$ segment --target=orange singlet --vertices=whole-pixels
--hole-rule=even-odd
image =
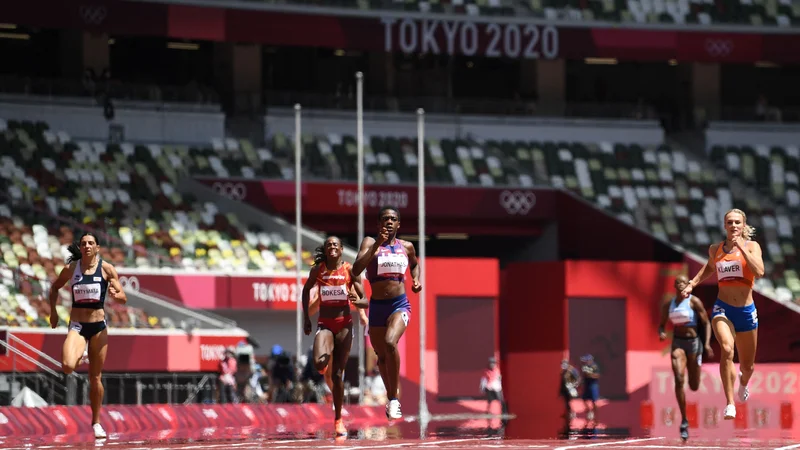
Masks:
[[[746,260],[738,247],[734,247],[730,252],[725,252],[723,248],[726,242],[722,242],[718,247],[714,260],[719,285],[724,285],[737,284],[752,288],[754,284],[755,275],[748,266]]]
[[[320,310],[320,316],[318,320],[318,332],[323,329],[328,329],[335,335],[345,327],[352,323],[352,317],[349,309],[350,303],[348,297],[348,291],[352,284],[351,275],[351,265],[345,261],[340,267],[334,270],[328,270],[326,266],[322,265],[317,277],[316,284],[319,288]],[[341,317],[329,318],[320,317],[323,309],[330,308],[335,308],[339,309],[343,307],[347,307],[347,313]]]

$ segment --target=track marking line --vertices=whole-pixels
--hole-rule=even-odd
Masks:
[[[795,444],[791,445],[777,448],[773,449],[775,450],[789,450],[793,449],[800,448],[800,444]]]
[[[620,445],[624,445],[632,443],[641,442],[664,439],[664,437],[654,437],[652,438],[647,438],[635,439],[616,441],[604,442],[589,444],[576,445],[557,447],[553,450],[565,450],[579,448],[586,448],[603,446]],[[674,448],[680,448],[679,446]]]
[[[637,447],[640,448],[663,449],[725,449],[730,447],[710,446],[693,446],[685,445],[687,446],[681,445],[643,445]]]
[[[341,450],[359,450],[385,448],[397,448],[413,446],[414,447],[422,447],[435,446],[445,444],[464,442],[485,441],[489,439],[483,438],[471,438],[467,439],[460,439],[442,440],[422,442],[409,442],[394,444],[367,446],[358,446],[342,448]]]

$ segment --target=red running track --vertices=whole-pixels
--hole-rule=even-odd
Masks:
[[[248,438],[234,438],[235,434],[241,437],[241,430],[229,430],[230,435],[227,439],[215,430],[214,440],[207,440],[200,436],[174,436],[165,440],[157,436],[144,436],[110,435],[108,439],[96,441],[90,434],[83,433],[57,438],[16,438],[11,440],[0,437],[0,447],[7,449],[95,449],[99,448],[135,450],[167,450],[234,449],[238,450],[261,449],[285,449],[360,450],[397,449],[420,450],[430,449],[437,450],[520,450],[527,449],[568,450],[597,449],[602,450],[649,449],[680,450],[746,448],[758,450],[785,450],[800,449],[800,442],[782,438],[765,439],[732,438],[727,440],[711,439],[690,439],[686,444],[675,438],[658,437],[618,439],[560,440],[520,440],[496,438],[436,438],[424,440],[364,440],[344,438],[340,440],[311,438],[297,439],[266,438],[255,435]]]

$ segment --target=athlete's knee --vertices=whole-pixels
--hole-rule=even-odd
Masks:
[[[90,384],[91,385],[97,387],[98,385],[102,388],[102,375],[101,373],[93,374],[90,373],[88,377]]]
[[[675,374],[674,378],[675,382],[675,388],[681,390],[679,389],[683,389],[685,382],[684,375],[682,374]]]
[[[720,343],[720,358],[723,360],[732,360],[734,353],[734,347],[733,343],[726,343]]]
[[[72,374],[75,370],[75,366],[74,363],[71,363],[63,359],[62,364],[62,369],[65,374],[68,375]]]
[[[315,368],[318,372],[323,373],[326,371],[328,365],[329,357],[328,355],[323,354],[314,360],[314,366]]]
[[[699,376],[697,377],[690,377],[689,382],[689,387],[692,392],[696,391],[699,389],[700,381]]]
[[[754,363],[743,363],[741,361],[739,367],[741,372],[744,374],[748,374],[754,372]]]
[[[387,353],[392,354],[396,353],[398,349],[396,341],[392,339],[387,339],[385,343],[385,348]]]

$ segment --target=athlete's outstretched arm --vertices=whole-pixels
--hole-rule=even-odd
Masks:
[[[359,277],[364,270],[365,270],[380,248],[378,243],[373,237],[365,237],[362,242],[358,255],[352,266],[352,273],[354,277]]]
[[[689,286],[683,290],[684,299],[690,294],[694,287],[701,283],[711,276],[714,272],[714,263],[713,259],[720,244],[713,244],[709,246],[708,258],[705,264],[695,277],[690,280]]]
[[[404,242],[408,257],[410,270],[412,277],[413,284],[412,287],[412,291],[416,293],[420,292],[422,288],[421,284],[419,280],[420,273],[420,269],[418,261],[413,244],[409,242]]]
[[[365,297],[365,293],[363,285],[361,281],[360,277],[354,277],[351,270],[352,289],[351,294],[355,294],[354,299],[351,295],[351,304],[360,310],[368,307],[368,301]]]
[[[311,290],[316,283],[318,271],[320,269],[316,266],[309,271],[309,275],[303,288],[302,293],[302,304],[304,315],[304,319],[310,320],[310,313],[309,309],[310,299],[310,294]]]
[[[712,335],[711,323],[708,317],[705,307],[700,299],[695,296],[691,296],[691,305],[705,328],[704,344],[704,348],[708,357],[713,358],[714,354],[710,344],[711,335]]]
[[[127,295],[123,290],[120,282],[118,274],[116,270],[113,265],[104,261],[103,266],[108,278],[107,280],[111,288],[110,292],[115,300],[119,303],[123,304],[127,303]]]
[[[666,339],[666,335],[665,328],[669,313],[669,309],[670,303],[668,302],[664,302],[661,307],[660,312],[661,310],[660,317],[660,324],[658,329],[659,331],[659,338],[662,340]]]
[[[75,268],[75,263],[71,263],[64,267],[57,278],[52,285],[49,295],[49,301],[51,310],[50,315],[50,323],[52,328],[56,328],[58,321],[58,316],[56,312],[56,304],[58,300],[58,291],[67,283]]]

